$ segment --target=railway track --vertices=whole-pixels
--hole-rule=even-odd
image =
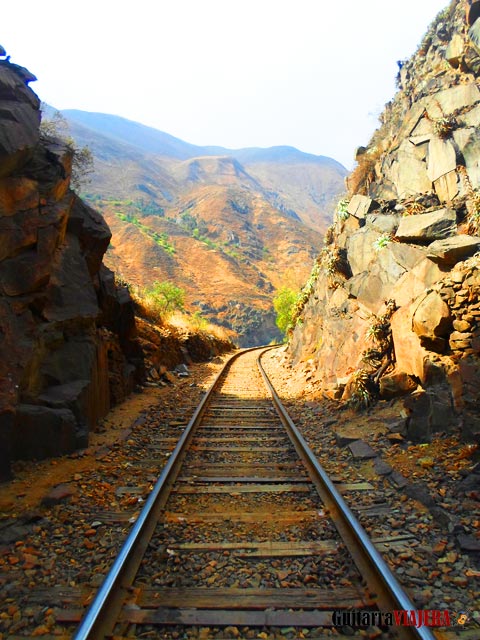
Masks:
[[[116,637],[180,638],[197,636],[202,638],[243,637],[318,637],[342,634],[341,624],[334,632],[335,611],[364,610],[389,612],[415,609],[376,549],[345,504],[338,489],[326,475],[283,408],[260,365],[258,349],[234,355],[194,413],[105,580],[85,615],[64,613],[64,622],[82,619],[75,633],[76,640]],[[369,637],[434,639],[428,627],[391,627]]]

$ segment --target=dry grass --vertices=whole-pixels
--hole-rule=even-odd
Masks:
[[[350,197],[356,194],[364,195],[368,195],[369,187],[371,183],[375,181],[375,166],[381,154],[379,149],[377,147],[373,147],[358,157],[357,165],[347,179],[347,184],[348,192]]]
[[[191,333],[201,333],[209,335],[212,335],[220,340],[229,340],[235,342],[237,335],[234,331],[212,323],[197,314],[186,314],[178,311],[169,316],[166,322],[168,325],[174,327],[180,331]]]
[[[185,333],[210,335],[220,340],[235,342],[238,337],[234,331],[210,322],[198,313],[191,314],[180,311],[176,311],[160,314],[153,298],[149,296],[144,296],[142,291],[139,287],[131,286],[130,293],[135,305],[135,313],[142,318],[151,322],[160,327],[168,329],[173,329],[175,333]]]

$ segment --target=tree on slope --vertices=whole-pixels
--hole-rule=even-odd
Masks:
[[[277,315],[276,320],[276,324],[280,331],[285,335],[292,322],[293,310],[297,298],[297,294],[291,289],[287,287],[282,287],[277,292],[276,296],[274,297],[273,304]]]

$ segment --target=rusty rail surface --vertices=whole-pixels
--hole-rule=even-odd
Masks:
[[[229,359],[200,403],[182,435],[148,498],[145,505],[123,545],[114,563],[74,635],[75,640],[95,640],[112,636],[126,598],[132,585],[157,524],[161,517],[184,462],[194,434],[220,385],[224,382],[233,363],[253,348],[236,354]],[[370,593],[376,594],[375,603],[382,611],[405,610],[415,610],[414,606],[397,581],[381,556],[325,472],[288,415],[261,365],[260,358],[267,349],[263,347],[257,360],[258,368],[271,395],[275,409],[309,475],[332,519],[360,574],[365,579]],[[264,616],[255,611],[245,618],[245,626],[284,625],[285,618],[273,614],[282,612],[270,611],[276,600],[267,588],[264,592]],[[429,628],[402,627],[400,638],[408,639],[435,640]],[[298,626],[318,626],[308,621],[310,612],[299,610],[298,615]],[[187,625],[192,608],[182,617],[178,616],[179,624]],[[216,618],[218,626],[231,624],[227,616],[224,623],[219,614]],[[189,624],[201,624],[202,616],[197,613]],[[252,483],[256,478],[243,478],[239,475],[238,482]],[[217,478],[218,481],[232,482],[232,478]],[[212,617],[212,612],[208,610],[205,625]],[[260,609],[258,600],[253,608]],[[135,612],[131,612],[131,620],[135,619]],[[241,620],[241,612],[237,612],[237,619]],[[286,590],[281,589],[282,595],[288,595]],[[222,589],[217,589],[219,597]],[[252,490],[262,491],[251,486]]]

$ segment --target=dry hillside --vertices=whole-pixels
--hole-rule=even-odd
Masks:
[[[214,147],[195,147],[161,132],[114,116],[66,110],[72,133],[78,143],[91,147],[95,158],[95,172],[86,197],[105,217],[113,233],[112,243],[106,258],[107,264],[134,285],[147,286],[158,280],[169,280],[187,291],[187,308],[236,331],[240,345],[263,344],[281,336],[276,328],[272,300],[276,289],[281,286],[300,287],[307,277],[321,244],[321,235],[330,222],[338,195],[344,188],[345,169],[332,159],[306,154],[289,147],[231,150]]]

